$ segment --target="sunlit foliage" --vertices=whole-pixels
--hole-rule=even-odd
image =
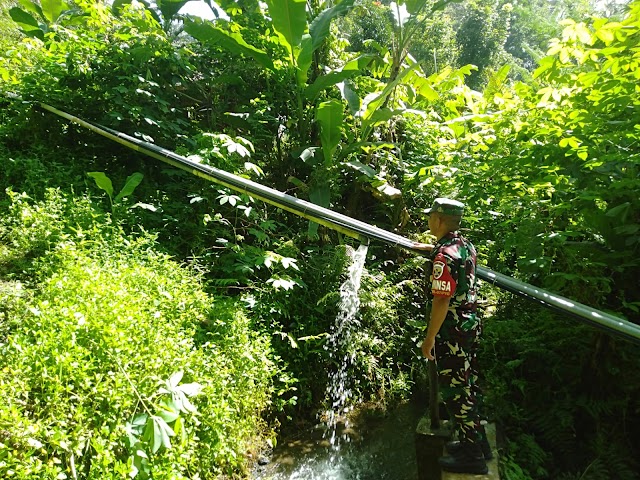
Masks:
[[[326,378],[337,367],[325,348],[350,241],[324,228],[258,203],[255,199],[139,157],[36,109],[35,102],[46,102],[75,114],[386,228],[427,240],[421,211],[437,196],[453,196],[467,203],[466,226],[486,265],[638,323],[639,224],[638,175],[640,108],[638,66],[640,1],[611,19],[591,18],[584,2],[548,4],[545,18],[535,17],[540,2],[302,2],[295,0],[220,2],[227,17],[212,22],[179,16],[174,3],[116,2],[115,8],[95,2],[50,0],[44,7],[26,0],[8,12],[24,34],[1,19],[4,47],[0,54],[0,184],[2,188],[0,242],[0,326],[4,364],[0,436],[2,461],[26,478],[103,478],[127,474],[169,478],[242,473],[254,439],[323,404]],[[637,358],[629,346],[591,328],[537,310],[487,289],[484,361],[490,411],[505,433],[503,471],[505,478],[625,478],[632,478],[638,444],[625,433],[637,431]],[[414,348],[424,326],[423,261],[385,245],[371,245],[363,286],[359,327],[345,353],[354,358],[352,375],[358,398],[386,403],[420,389],[423,365]]]

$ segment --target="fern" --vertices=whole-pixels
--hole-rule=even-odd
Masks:
[[[509,452],[512,453],[522,467],[534,478],[543,478],[547,477],[547,472],[545,465],[549,459],[549,455],[538,443],[533,435],[523,433],[518,437],[516,442],[509,442]]]
[[[555,480],[581,480],[581,473],[565,473],[558,475]]]
[[[480,361],[486,379],[487,405],[493,409],[494,420],[501,424],[509,446],[507,453],[511,462],[518,465],[524,474],[536,479],[619,479],[630,480],[638,478],[638,444],[631,440],[629,432],[638,431],[640,423],[633,413],[640,410],[637,387],[640,383],[640,362],[632,344],[615,342],[605,335],[547,312],[514,302],[509,307],[500,309],[486,323]],[[520,478],[515,467],[510,464],[506,478]]]
[[[539,405],[538,409],[531,409],[533,416],[531,422],[534,429],[540,434],[550,451],[559,456],[567,456],[571,454],[575,448],[576,440],[576,433],[574,427],[575,406],[570,398],[557,398],[550,394],[547,401]]]
[[[591,451],[596,457],[584,470],[582,477],[585,480],[613,479],[620,480],[638,480],[638,462],[619,437],[613,432],[608,433],[600,432],[589,445]]]
[[[235,278],[215,278],[210,280],[210,282],[213,286],[218,287],[225,287],[234,286],[239,284],[239,280]]]
[[[526,473],[523,469],[514,459],[513,455],[506,455],[501,457],[499,467],[500,478],[507,480],[532,480],[532,477]]]

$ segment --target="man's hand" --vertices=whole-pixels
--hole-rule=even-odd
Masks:
[[[421,348],[423,356],[430,360],[435,360],[435,352],[434,348],[435,344],[435,339],[446,317],[450,301],[450,297],[445,297],[435,296],[432,302],[430,319],[425,339],[423,341]]]
[[[435,360],[435,338],[431,338],[427,336],[423,341],[421,348],[423,356],[432,361]]]
[[[422,250],[431,252],[433,250],[434,246],[435,245],[416,242],[413,244],[413,248],[417,250]]]

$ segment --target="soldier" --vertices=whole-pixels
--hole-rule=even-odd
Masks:
[[[454,433],[460,440],[448,442],[446,446],[448,454],[438,460],[444,470],[461,473],[486,474],[488,469],[485,459],[491,458],[491,452],[479,415],[478,407],[481,397],[477,382],[476,352],[480,331],[480,321],[476,314],[477,299],[476,294],[476,251],[473,245],[458,232],[464,207],[459,201],[443,198],[437,198],[430,209],[426,210],[430,232],[438,239],[435,245],[419,244],[417,248],[430,251],[432,261],[428,292],[432,305],[427,332],[421,347],[422,353],[428,360],[437,361],[438,379],[441,396],[454,425]]]

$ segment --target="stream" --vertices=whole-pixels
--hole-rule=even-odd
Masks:
[[[337,451],[326,436],[326,425],[319,425],[285,435],[273,452],[267,465],[256,466],[252,480],[418,480],[414,443],[416,426],[420,417],[427,412],[426,399],[421,402],[413,401],[402,404],[384,413],[374,408],[360,407],[350,415],[349,427],[345,427],[343,423],[338,423],[338,435],[343,439],[340,447]]]
[[[351,259],[346,278],[340,288],[339,312],[325,344],[329,357],[339,368],[330,374],[326,392],[330,408],[324,415],[325,421],[307,429],[286,434],[272,454],[268,464],[256,467],[253,480],[416,480],[417,476],[414,441],[414,433],[419,417],[427,410],[414,403],[407,403],[385,412],[375,408],[360,405],[355,411],[351,411],[350,369],[354,359],[352,355],[347,353],[352,331],[358,326],[359,291],[361,278],[367,253],[367,245],[363,244],[356,249],[348,248],[347,252]]]

